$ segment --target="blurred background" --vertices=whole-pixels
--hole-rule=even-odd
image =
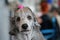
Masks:
[[[60,0],[19,0],[21,4],[25,6],[26,7],[32,8],[31,9],[36,15],[38,22],[41,26],[40,30],[45,38],[48,40],[60,40]],[[9,18],[10,14],[9,13],[9,9],[6,7],[4,1],[6,0],[0,0],[0,40],[9,40],[9,38],[10,38],[8,33],[9,31]]]

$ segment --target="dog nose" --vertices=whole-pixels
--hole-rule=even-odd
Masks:
[[[23,29],[27,29],[28,25],[27,24],[23,24],[22,27]]]

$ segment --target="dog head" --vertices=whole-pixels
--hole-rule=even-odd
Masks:
[[[26,33],[30,33],[32,30],[38,28],[36,27],[40,27],[40,26],[37,21],[35,15],[31,10],[30,8],[26,7],[22,8],[24,9],[18,9],[14,14],[14,18],[13,16],[14,20],[12,18],[12,21],[13,25],[14,25],[18,28],[19,32]]]

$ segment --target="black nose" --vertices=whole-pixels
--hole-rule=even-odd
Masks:
[[[28,25],[27,24],[23,24],[22,27],[23,29],[27,29]]]

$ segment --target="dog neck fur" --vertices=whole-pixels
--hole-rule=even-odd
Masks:
[[[16,37],[17,39],[18,40],[31,40],[32,38],[32,30],[31,32],[27,34],[23,33],[18,33]]]

